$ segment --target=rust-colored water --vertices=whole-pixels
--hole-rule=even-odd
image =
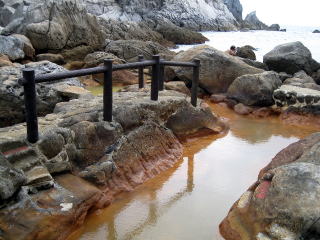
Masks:
[[[260,169],[266,165],[276,153],[291,143],[316,131],[315,128],[292,127],[282,124],[277,118],[257,119],[240,116],[225,108],[212,104],[211,106],[214,111],[228,120],[231,126],[229,133],[222,136],[209,136],[190,140],[184,144],[185,148],[184,156],[174,167],[142,185],[133,192],[120,195],[112,205],[89,216],[85,223],[69,240],[217,240],[222,239],[218,232],[218,225],[225,216],[232,205],[239,197],[255,180]]]

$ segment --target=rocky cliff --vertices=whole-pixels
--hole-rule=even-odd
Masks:
[[[119,0],[121,1],[107,0],[100,1],[94,0],[85,0],[85,3],[89,12],[95,15],[105,18],[110,18],[125,21],[142,21],[146,19],[165,19],[169,20],[176,25],[186,27],[195,30],[232,30],[236,28],[237,24],[237,17],[233,17],[233,13],[222,0],[198,0],[200,1],[192,0],[155,0],[151,1],[143,0]]]

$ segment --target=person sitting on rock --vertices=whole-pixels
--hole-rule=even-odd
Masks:
[[[236,56],[237,50],[236,52],[236,48],[233,44],[228,51],[227,49],[227,52],[229,55]]]

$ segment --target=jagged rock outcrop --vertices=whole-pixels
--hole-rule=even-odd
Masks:
[[[26,67],[31,68],[35,68],[36,74],[51,73],[65,71],[64,68],[48,61],[42,61],[44,62],[31,63],[24,66],[24,65],[9,66],[0,68],[0,127],[8,126],[8,125],[24,121],[25,115],[24,117],[25,108],[24,104],[23,87],[18,84],[18,80],[22,75],[22,69]],[[77,78],[72,78],[58,83],[57,82],[40,84],[36,84],[38,97],[37,100],[37,109],[40,116],[52,112],[56,103],[74,98],[76,98],[80,93],[87,94],[89,93],[80,86],[82,86],[80,82]],[[78,90],[79,94],[76,94]]]
[[[320,190],[319,186],[320,180],[319,153],[320,155],[320,134],[316,133],[304,139],[290,145],[276,155],[269,164],[260,173],[258,179],[240,198],[232,207],[227,216],[220,225],[220,232],[226,240],[251,239],[279,240],[288,239],[318,239],[320,235],[319,230],[319,218],[320,210],[318,202],[320,195]]]
[[[103,97],[95,97],[89,96],[57,104],[54,113],[39,119],[40,139],[37,143],[32,145],[25,141],[26,127],[22,124],[0,129],[0,152],[4,152],[4,157],[16,168],[23,171],[26,175],[27,183],[20,183],[17,189],[19,198],[11,200],[8,205],[3,206],[0,211],[0,222],[1,230],[0,237],[10,240],[20,238],[37,240],[44,239],[65,239],[75,226],[82,223],[89,209],[105,207],[111,203],[115,195],[125,191],[132,191],[135,187],[174,165],[182,157],[182,147],[175,133],[180,135],[179,126],[183,126],[184,133],[192,133],[203,128],[208,128],[218,132],[226,129],[224,123],[205,106],[200,103],[195,109],[185,96],[174,91],[166,91],[160,92],[159,101],[150,101],[150,91],[138,91],[134,92],[123,92],[114,94],[114,101],[113,122],[102,122]],[[28,215],[28,229],[21,223],[25,221]],[[185,123],[186,114],[191,121]],[[48,188],[45,192],[42,188]]]
[[[228,8],[230,12],[231,12],[238,22],[241,22],[242,20],[242,14],[243,8],[239,0],[224,0],[224,2]]]
[[[237,22],[232,14],[222,0],[211,0],[207,1],[203,0],[198,1],[192,0],[174,0],[166,1],[156,0],[152,1],[140,0],[135,0],[131,1],[125,0],[116,1],[106,0],[101,1],[91,0],[85,0],[89,12],[102,17],[125,21],[142,21],[147,18],[152,19],[160,17],[168,20],[177,26],[184,27],[194,30],[231,30],[236,29]]]
[[[292,42],[290,43],[282,44],[277,46],[263,57],[263,62],[268,66],[270,70],[273,70],[279,72],[285,72],[289,74],[293,74],[303,69],[306,73],[311,74],[315,71],[320,68],[320,64],[315,61],[312,57],[310,50],[304,46],[301,42]]]
[[[189,62],[195,59],[200,59],[201,63],[200,74],[200,87],[209,93],[225,93],[234,80],[238,77],[247,74],[252,74],[259,73],[263,72],[263,70],[253,67],[243,62],[240,58],[232,56],[209,46],[204,45],[195,47],[183,52],[181,52],[175,56],[172,60],[175,61]],[[172,67],[175,73],[177,78],[188,83],[192,82],[193,70],[190,68],[176,67]]]
[[[252,11],[254,12],[249,13],[244,20],[244,27],[248,28],[252,30],[264,30],[268,29],[268,26],[259,20],[256,14],[256,11]]]
[[[125,40],[134,39],[146,41],[152,41],[169,46],[173,43],[187,44],[196,43],[203,43],[206,39],[203,35],[190,30],[237,30],[238,22],[222,0],[212,0],[188,1],[184,0],[163,2],[159,0],[149,1],[124,1],[104,0],[100,1],[94,0],[42,0],[26,1],[18,0],[14,1],[3,1],[0,7],[1,16],[0,25],[5,28],[0,32],[5,35],[16,33],[22,34],[27,36],[36,50],[42,51],[65,51],[64,58],[73,60],[75,55],[82,57],[89,53],[104,48],[104,39],[119,40]],[[230,7],[236,10],[238,16],[241,11],[235,1]],[[70,49],[75,49],[71,54]]]
[[[277,73],[273,72],[264,72],[260,74],[246,75],[241,76],[234,80],[228,89],[227,95],[229,99],[230,98],[235,100],[248,106],[270,106],[274,104],[273,96],[273,92],[280,87],[282,83]]]

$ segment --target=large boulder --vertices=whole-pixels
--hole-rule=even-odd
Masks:
[[[36,74],[54,73],[57,72],[66,71],[64,68],[48,61],[42,61],[44,62],[31,63],[24,66],[22,65],[4,67],[0,68],[0,114],[0,125],[3,127],[15,123],[24,121],[24,114],[25,110],[24,103],[23,87],[18,84],[18,80],[22,75],[22,70],[26,67],[35,69]],[[56,103],[78,97],[80,94],[73,94],[74,90],[78,91],[83,89],[82,93],[88,94],[81,86],[82,86],[77,78],[71,78],[63,81],[37,84],[37,110],[39,115],[51,113]],[[77,89],[72,89],[73,87]]]
[[[31,3],[27,2],[29,6],[23,8],[24,10],[18,14],[15,19],[8,24],[4,30],[5,34],[15,33],[19,33],[27,36],[31,41],[35,49],[42,50],[60,50],[66,48],[73,48],[82,45],[96,47],[100,47],[104,44],[105,35],[96,17],[87,13],[85,5],[81,4],[81,2],[73,0],[59,0],[57,1],[49,0],[43,1],[35,1]]]
[[[263,72],[263,70],[253,67],[245,63],[240,59],[236,57],[231,56],[228,54],[211,47],[205,45],[203,46],[198,46],[186,51],[178,53],[172,60],[174,61],[187,62],[193,61],[194,59],[198,59],[201,61],[200,76],[200,81],[199,83],[201,88],[210,93],[221,93],[226,92],[229,87],[234,80],[238,77],[247,74],[252,74],[259,73]],[[174,67],[174,72],[178,78],[187,82],[191,82],[192,80],[193,72],[192,68],[178,67]]]
[[[292,42],[290,43],[282,44],[277,46],[263,57],[263,62],[267,64],[270,70],[273,70],[279,72],[285,72],[291,74],[293,74],[301,70],[303,70],[309,74],[313,72],[319,68],[319,63],[312,59],[312,55],[308,48],[307,48],[300,42]]]
[[[240,47],[238,47],[236,52],[236,56],[243,58],[246,58],[252,60],[256,60],[256,56],[253,50],[255,49],[251,46],[247,45],[246,46]]]
[[[230,86],[227,93],[227,97],[233,99],[248,106],[269,106],[274,104],[273,93],[276,89],[280,87],[282,83],[277,73],[273,72],[265,72],[260,74],[244,75],[237,78]]]
[[[118,40],[116,41],[112,41],[108,42],[105,48],[105,52],[111,53],[118,57],[127,61],[137,61],[139,55],[143,55],[145,59],[151,59],[153,55],[155,55],[159,54],[163,56],[169,56],[169,57],[174,55],[174,53],[170,51],[166,48],[157,43],[155,43],[150,41],[144,42],[146,41],[136,40]]]
[[[228,240],[249,239],[283,240],[284,239],[319,239],[320,235],[319,226],[319,221],[320,208],[318,202],[320,195],[320,165],[319,161],[320,147],[320,134],[316,133],[296,143],[292,144],[277,154],[270,164],[260,172],[259,178],[240,198],[233,206],[228,215],[220,225],[220,231],[224,238]]]

